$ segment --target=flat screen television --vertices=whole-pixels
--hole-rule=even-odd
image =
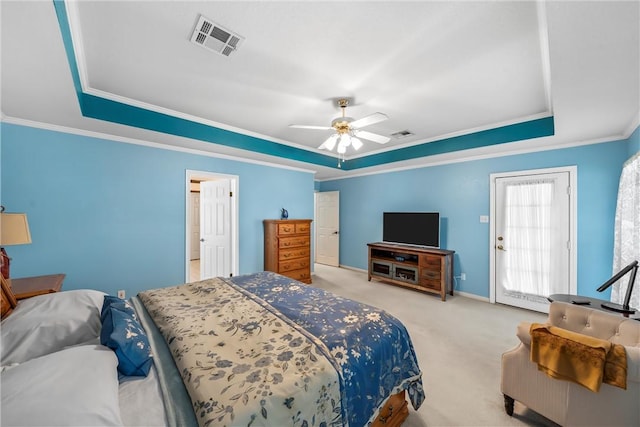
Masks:
[[[389,243],[394,243],[440,248],[440,218],[438,212],[383,212],[383,241]]]

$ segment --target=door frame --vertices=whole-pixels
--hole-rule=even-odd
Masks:
[[[495,194],[496,178],[515,177],[523,176],[565,172],[569,173],[569,185],[571,190],[569,204],[569,239],[570,243],[569,272],[569,284],[570,294],[577,294],[577,193],[577,165],[561,167],[507,172],[495,173],[490,173],[490,219],[489,240],[490,276],[489,280],[490,290],[489,302],[495,304],[496,302],[495,257],[495,248],[496,244],[495,237],[496,222],[495,203]]]
[[[229,217],[231,221],[230,227],[231,233],[231,275],[239,275],[239,250],[238,237],[239,229],[238,225],[239,219],[239,176],[233,175],[202,171],[191,170],[187,169],[185,175],[185,275],[185,283],[190,282],[190,246],[191,242],[190,231],[191,225],[189,204],[190,205],[191,179],[212,180],[216,180],[225,179],[230,181],[230,188],[233,195],[230,207],[231,212]]]

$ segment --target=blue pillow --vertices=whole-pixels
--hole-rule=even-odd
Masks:
[[[100,337],[101,344],[110,348],[114,351],[118,359],[118,370],[121,374],[129,376],[147,376],[153,362],[148,337],[139,322],[134,309],[128,302],[121,299],[106,295],[101,314],[102,326]]]
[[[137,320],[137,316],[135,310],[131,304],[126,300],[114,296],[108,295],[104,295],[104,299],[103,304],[101,311],[101,320],[104,321],[105,312],[112,306],[110,305],[117,305],[118,309],[124,311],[128,313]]]

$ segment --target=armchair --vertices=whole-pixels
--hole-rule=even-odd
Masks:
[[[517,346],[502,355],[501,384],[501,391],[504,395],[506,413],[512,416],[515,400],[558,424],[569,426],[583,425],[632,426],[640,426],[640,321],[586,307],[562,302],[553,302],[550,306],[548,324],[578,333],[620,344],[625,347],[627,358],[627,386],[626,390],[603,383],[599,392],[593,392],[573,382],[550,378],[544,373],[538,370],[537,364],[530,361],[530,323],[522,322],[517,326],[517,335],[520,340]]]

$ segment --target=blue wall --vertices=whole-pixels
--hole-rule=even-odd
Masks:
[[[640,125],[632,134],[629,139],[629,155],[630,157],[636,153],[640,152]]]
[[[605,295],[596,293],[594,289],[612,275],[613,239],[613,228],[618,185],[622,164],[628,157],[630,141],[626,140],[565,149],[517,155],[330,181],[320,182],[320,191],[340,191],[340,264],[366,270],[367,266],[366,243],[380,241],[382,237],[382,212],[387,211],[439,211],[442,219],[441,247],[455,251],[455,275],[466,272],[466,280],[457,282],[456,290],[484,297],[489,297],[489,224],[479,222],[480,215],[489,215],[490,189],[489,175],[493,173],[576,165],[578,170],[578,290],[580,294],[609,298]]]
[[[20,277],[61,272],[66,274],[64,289],[92,288],[115,294],[116,290],[124,288],[130,296],[141,290],[183,283],[185,270],[185,182],[187,169],[212,172],[239,176],[239,269],[241,274],[263,270],[263,218],[278,218],[282,207],[287,207],[291,218],[313,218],[313,202],[314,182],[312,173],[291,170],[154,148],[4,123],[0,126],[1,138],[1,202],[9,212],[27,212],[33,244],[7,247],[11,259],[11,277]]]

